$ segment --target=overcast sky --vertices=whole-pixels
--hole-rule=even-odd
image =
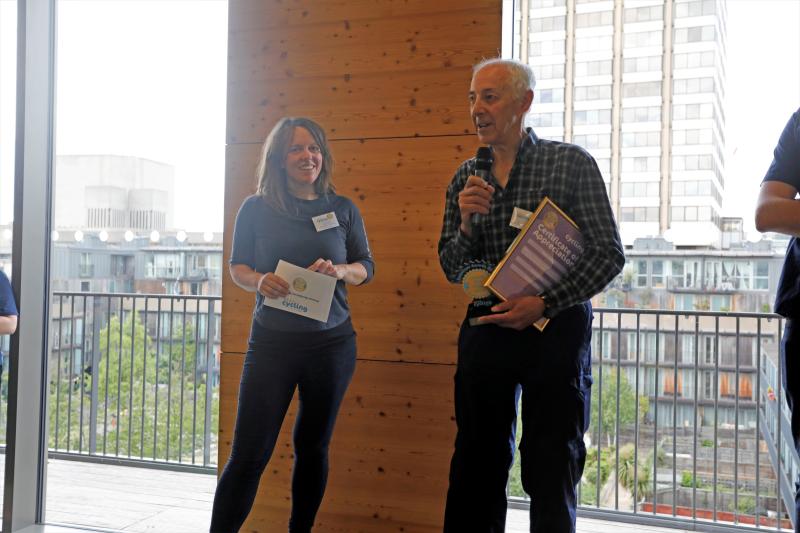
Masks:
[[[223,0],[59,0],[57,139],[57,154],[116,154],[141,156],[174,165],[176,174],[175,223],[180,228],[202,231],[222,229],[226,76],[227,2]],[[776,140],[792,112],[800,107],[800,0],[729,0],[726,150],[726,188],[723,215],[744,217],[746,230],[753,231],[752,212],[760,181],[770,161]],[[13,0],[0,0],[0,224],[10,221],[13,183],[10,159],[14,152],[7,134],[13,127],[13,37],[14,31]]]

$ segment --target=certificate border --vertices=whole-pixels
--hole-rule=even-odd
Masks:
[[[579,226],[554,202],[547,196],[544,197],[535,210],[528,219],[514,240],[503,258],[485,282],[484,287],[488,288],[491,292],[504,301],[509,299],[491,285],[496,276],[514,252],[517,247],[526,235],[528,231],[544,208],[549,205],[554,209],[569,223],[579,230]],[[538,330],[543,331],[550,319],[543,318],[533,324]]]

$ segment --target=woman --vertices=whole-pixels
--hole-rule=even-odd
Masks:
[[[292,532],[310,532],[325,489],[328,469],[328,449],[339,406],[354,371],[356,356],[355,333],[350,321],[345,284],[358,285],[372,278],[373,262],[360,212],[351,200],[335,194],[332,180],[333,161],[322,127],[307,118],[284,118],[276,125],[264,143],[258,170],[258,193],[244,200],[236,219],[229,270],[236,285],[256,293],[256,302],[241,382],[232,451],[216,489],[210,533],[230,533],[238,531],[252,507],[261,474],[269,460],[296,386],[299,391],[299,408],[294,428],[294,463],[292,483],[292,510],[288,530]],[[289,283],[273,272],[280,259],[338,279],[329,315],[325,323],[263,305],[264,298],[280,298],[289,294]]]

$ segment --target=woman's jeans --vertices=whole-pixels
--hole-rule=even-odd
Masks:
[[[355,368],[356,354],[355,333],[348,318],[344,324],[321,332],[276,332],[265,329],[254,320],[240,383],[237,416],[231,454],[216,488],[210,529],[211,533],[238,533],[253,504],[261,475],[271,457],[285,415],[296,388],[299,392],[299,407],[294,428],[294,463],[292,481],[292,508],[288,531],[295,533],[310,532],[326,487],[328,468],[328,450],[338,410]]]

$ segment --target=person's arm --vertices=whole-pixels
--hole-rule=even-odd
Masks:
[[[346,284],[358,285],[364,282],[369,275],[363,263],[358,262],[343,264],[334,264],[329,260],[320,258],[307,268],[313,271],[334,277],[339,280],[343,280]]]
[[[9,335],[13,334],[16,330],[18,319],[17,315],[10,315],[6,316],[0,316],[0,335]]]
[[[800,202],[796,198],[798,190],[790,184],[777,181],[764,181],[761,186],[755,213],[755,221],[756,229],[760,232],[777,232],[793,236],[800,237]]]
[[[289,295],[289,285],[285,280],[271,272],[262,274],[252,269],[249,265],[243,264],[231,264],[229,268],[232,280],[240,287],[250,292],[258,292],[269,298],[277,298]]]
[[[755,222],[757,230],[761,232],[773,231],[797,237],[800,236],[800,204],[796,198],[800,184],[800,109],[791,118],[782,132],[774,152],[774,157],[762,183],[755,212]]]
[[[232,280],[240,287],[250,292],[258,292],[269,298],[276,298],[288,295],[288,283],[273,273],[260,273],[255,270],[255,242],[254,225],[261,222],[257,210],[258,202],[263,200],[250,197],[244,202],[240,208],[235,221],[229,270]]]

